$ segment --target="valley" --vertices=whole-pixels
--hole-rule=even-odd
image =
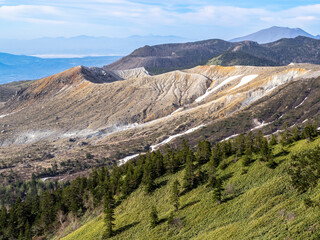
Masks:
[[[300,29],[272,27],[247,36],[229,41],[214,39],[182,43],[172,43],[141,47],[124,57],[93,57],[69,59],[44,59],[0,53],[0,70],[5,83],[13,76],[19,81],[0,85],[0,239],[68,240],[79,239],[281,239],[319,239],[320,227],[318,223],[320,160],[320,39]],[[76,42],[82,39],[97,43],[93,50],[117,38],[123,46],[122,38],[98,37],[60,38],[68,49],[76,51]],[[43,77],[37,80],[25,81],[26,76]],[[161,42],[162,37],[152,35],[148,38]],[[172,42],[182,37],[166,36]],[[138,36],[129,38],[136,44]],[[38,41],[55,41],[50,38]],[[129,45],[118,51],[126,51]]]
[[[270,112],[265,116],[255,116],[261,111],[262,105],[270,101],[278,90],[285,91],[293,84],[299,85],[311,82],[318,84],[320,69],[317,65],[305,64],[293,64],[283,67],[257,67],[243,66],[223,67],[211,65],[175,71],[153,76],[143,69],[135,69],[124,71],[110,71],[98,68],[76,67],[56,75],[33,82],[28,88],[21,90],[0,109],[0,123],[3,129],[0,135],[0,158],[4,166],[11,166],[0,170],[3,178],[13,171],[24,179],[30,179],[32,175],[49,169],[54,164],[58,164],[57,179],[64,179],[71,171],[64,171],[62,166],[67,160],[84,162],[87,167],[114,162],[123,158],[163,147],[167,143],[173,144],[179,137],[198,136],[216,126],[226,124],[238,114],[247,115],[247,119],[242,121],[242,127],[234,126],[226,129],[214,137],[215,141],[252,129],[268,129],[268,134],[279,130],[282,124],[277,124],[276,113],[279,109]],[[304,106],[316,96],[315,89],[310,89],[301,97],[299,95],[289,110],[299,112],[300,105]],[[315,116],[315,112],[290,120],[291,125]],[[251,110],[260,101],[259,109]],[[85,154],[91,154],[93,159],[87,159]],[[284,113],[289,112],[288,105]],[[29,168],[22,168],[26,163]]]

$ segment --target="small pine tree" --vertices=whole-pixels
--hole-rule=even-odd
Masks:
[[[211,152],[210,143],[208,141],[204,140],[202,141],[198,141],[197,148],[196,156],[198,164],[203,164],[209,161],[210,160]]]
[[[283,134],[282,132],[281,137],[281,138],[280,142],[282,146],[286,146],[292,143],[293,140],[291,131],[290,131],[288,126],[288,122],[285,123]]]
[[[262,159],[263,161],[267,161],[271,158],[271,154],[272,152],[270,147],[269,146],[268,142],[266,138],[263,138],[261,142],[260,155],[261,153]]]
[[[155,189],[155,185],[153,176],[151,171],[149,170],[151,169],[145,168],[143,178],[143,182],[145,186],[145,191],[146,193],[150,193]]]
[[[216,170],[214,162],[211,160],[209,163],[208,180],[208,187],[212,189],[216,186],[217,179],[216,178]]]
[[[180,205],[179,201],[180,189],[179,191],[180,184],[178,180],[175,180],[172,186],[172,190],[171,201],[176,211],[178,210]]]
[[[176,158],[173,150],[169,145],[165,145],[164,164],[165,162],[166,170],[167,172],[171,173],[171,174],[176,172],[179,166],[179,162],[177,158]]]
[[[301,134],[299,128],[296,126],[295,126],[292,131],[292,137],[294,141],[297,141],[301,139]]]
[[[0,216],[0,230],[3,229],[5,229],[7,226],[7,219],[8,217],[7,210],[3,204],[1,209]]]
[[[241,134],[235,138],[234,142],[234,146],[237,156],[242,156],[244,153],[246,148],[246,144],[245,139],[246,141],[244,134]]]
[[[276,135],[272,135],[272,136],[269,143],[272,147],[273,146],[277,144],[277,139]]]
[[[158,218],[158,214],[157,210],[155,206],[152,206],[152,208],[150,214],[150,225],[152,228],[156,227],[156,224],[157,226],[159,220]]]
[[[183,187],[187,189],[187,190],[191,190],[195,185],[195,177],[193,161],[193,158],[190,154],[189,156],[188,154],[186,163],[185,174],[183,180]]]
[[[114,219],[115,221],[114,215],[114,211],[115,203],[112,192],[109,189],[106,194],[104,198],[104,210],[105,218],[104,216],[105,230],[104,237],[109,238],[113,236],[114,232],[113,233]]]
[[[27,239],[32,239],[31,232],[31,230],[30,225],[28,220],[25,227],[24,238],[24,239],[29,240]]]
[[[214,194],[214,199],[218,201],[220,205],[222,202],[222,193],[224,189],[223,188],[223,183],[221,179],[219,179],[221,178],[217,179],[213,194]]]
[[[218,166],[220,163],[222,159],[222,153],[221,148],[219,143],[217,143],[217,145],[216,143],[212,149],[212,153],[210,159],[211,162],[213,163],[214,167],[218,167]]]
[[[312,141],[317,135],[317,125],[313,123],[309,122],[308,123],[304,128],[303,131],[303,136],[309,140],[310,141]]]
[[[245,167],[249,166],[252,161],[252,155],[251,153],[247,151],[248,149],[246,151],[246,152],[242,160],[242,165]]]
[[[254,152],[254,137],[252,132],[251,131],[246,135],[245,140],[245,150],[246,148],[245,152],[246,151]]]

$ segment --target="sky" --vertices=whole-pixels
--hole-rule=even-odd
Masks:
[[[160,1],[142,0],[40,0],[27,1],[23,0],[0,0],[0,38],[19,39],[30,39],[44,37],[69,37],[81,35],[116,37],[126,37],[134,35],[173,35],[196,40],[214,38],[229,39],[245,35],[272,26],[299,27],[314,35],[320,34],[320,6],[319,1],[309,0],[264,1],[250,0],[235,1],[231,0],[222,1],[196,0],[164,0]]]

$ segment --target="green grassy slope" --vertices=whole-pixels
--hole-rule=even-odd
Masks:
[[[240,51],[233,52],[231,51],[227,51],[217,57],[213,58],[206,63],[209,65],[232,66],[236,65],[257,66],[276,66],[275,62],[261,57],[254,56],[248,53]]]
[[[319,213],[319,208],[315,207],[307,208],[302,200],[309,196],[312,200],[320,200],[320,186],[301,194],[297,194],[296,190],[290,184],[289,177],[286,172],[291,154],[301,150],[314,147],[320,145],[320,138],[310,143],[306,139],[295,143],[288,148],[289,155],[276,157],[275,161],[280,164],[274,169],[267,168],[266,163],[257,160],[248,167],[248,171],[244,174],[241,159],[236,162],[233,155],[225,161],[229,166],[223,170],[219,169],[219,176],[229,177],[224,183],[225,189],[223,196],[223,202],[220,206],[213,198],[213,193],[203,184],[180,197],[180,210],[175,213],[176,225],[169,225],[167,220],[173,208],[170,202],[170,195],[171,185],[176,178],[181,182],[185,171],[183,170],[173,175],[166,175],[156,180],[161,186],[148,196],[141,187],[134,192],[116,208],[115,227],[117,234],[111,239],[227,239],[319,239],[320,234]],[[62,239],[68,240],[79,239],[101,239],[103,231],[103,221],[101,215]],[[149,227],[149,216],[152,205],[156,206],[159,213],[160,223],[154,228]],[[275,145],[274,154],[280,153],[281,145]],[[202,169],[208,168],[205,164]]]

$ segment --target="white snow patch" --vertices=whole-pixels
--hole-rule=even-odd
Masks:
[[[305,97],[305,98],[300,104],[295,107],[295,109],[302,105],[307,99],[309,97]]]
[[[46,177],[39,179],[44,182],[49,179],[54,178],[52,177]]]
[[[151,146],[151,151],[154,151],[159,147],[170,142],[171,141],[176,138],[184,135],[189,134],[205,126],[205,124],[203,124],[201,125],[196,127],[188,130],[185,132],[170,136],[170,137],[159,143]],[[119,159],[118,166],[120,166],[124,164],[132,159],[133,159],[141,155],[146,153],[139,153],[137,154],[131,155],[124,158],[120,160]]]
[[[173,135],[169,137],[163,141],[157,144],[151,146],[151,151],[154,151],[159,147],[168,143],[174,139],[181,136],[189,134],[205,126],[205,124],[203,124],[201,125],[196,127],[188,130],[185,132],[174,135]]]
[[[18,111],[6,114],[2,115],[0,115],[0,119],[6,117],[17,113],[23,110],[25,108],[23,108],[19,110]]]
[[[250,82],[259,76],[260,75],[255,74],[253,75],[249,75],[242,78],[239,84],[236,85],[236,86],[229,90],[230,91],[240,87]]]
[[[232,135],[220,141],[221,142],[223,142],[238,136],[240,134],[235,134],[233,135]]]
[[[178,108],[178,109],[171,113],[170,115],[172,115],[184,109],[182,108]]]
[[[320,131],[320,127],[318,127],[317,130]]]
[[[261,124],[260,122],[259,125],[249,130],[251,131],[262,128],[263,127],[269,125],[273,123],[273,121],[271,122],[265,123],[264,120]]]
[[[240,77],[244,75],[235,75],[237,76],[233,76],[228,78],[219,84],[215,87],[211,89],[208,89],[205,94],[199,97],[195,100],[195,102],[199,102],[206,98],[208,96],[213,92],[217,90],[223,86]]]
[[[14,113],[12,113],[8,114],[0,115],[0,118],[3,118],[12,114]]]
[[[118,166],[120,166],[124,164],[130,160],[135,158],[139,156],[141,154],[133,154],[135,155],[128,156],[120,160],[119,161]]]

